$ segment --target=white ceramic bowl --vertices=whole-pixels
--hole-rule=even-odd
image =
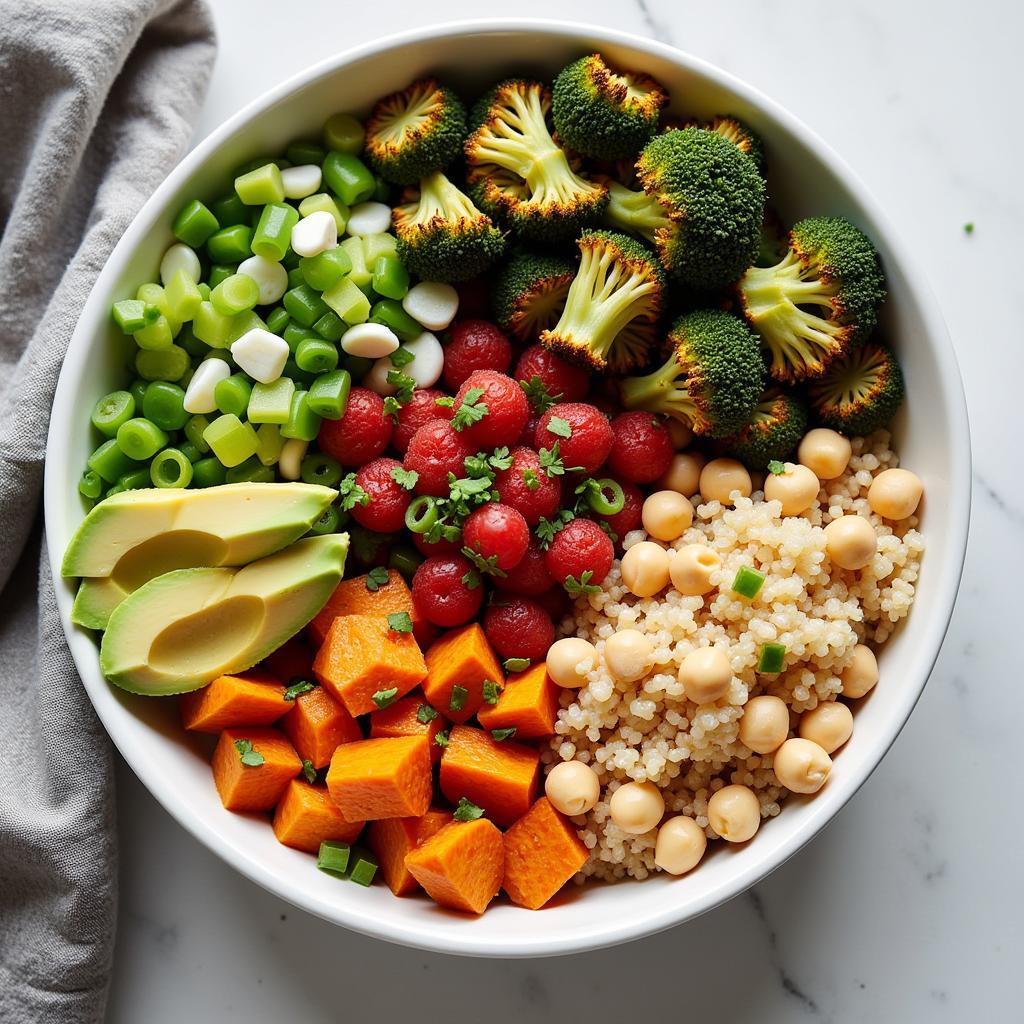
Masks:
[[[553,955],[609,945],[658,931],[711,909],[757,882],[803,846],[834,816],[875,768],[903,726],[923,689],[945,633],[959,584],[969,517],[970,455],[966,409],[955,358],[935,301],[871,196],[848,168],[807,128],[766,97],[703,61],[656,42],[582,25],[529,21],[463,23],[412,32],[345,52],[291,79],[254,102],[205,139],[164,181],[128,228],[97,281],[70,343],[58,387],[50,429],[45,484],[46,527],[61,616],[79,672],[100,717],[121,753],[151,792],[184,827],[250,879],[314,914],[373,936],[438,951],[495,956]],[[108,685],[100,674],[94,640],[69,624],[72,590],[59,574],[60,557],[82,514],[76,483],[91,445],[86,423],[96,398],[124,382],[117,373],[124,342],[110,324],[109,305],[155,275],[175,211],[190,197],[222,194],[232,168],[255,155],[281,151],[292,139],[315,136],[326,117],[338,109],[365,111],[374,99],[427,72],[439,72],[469,95],[510,72],[548,77],[572,58],[598,48],[614,61],[647,70],[670,87],[673,109],[699,115],[730,111],[748,120],[765,139],[772,199],[788,220],[811,214],[844,214],[863,227],[878,244],[887,274],[889,294],[882,331],[900,352],[910,395],[896,428],[902,458],[927,484],[924,529],[928,546],[916,604],[905,626],[882,652],[882,683],[857,711],[857,732],[838,757],[828,786],[813,799],[789,798],[780,816],[765,823],[752,843],[730,850],[720,843],[695,873],[678,879],[661,877],[644,882],[573,888],[540,913],[498,904],[477,920],[445,912],[421,899],[395,899],[383,885],[364,890],[317,872],[310,857],[278,845],[265,821],[225,812],[212,783],[204,741],[180,731],[173,702],[136,698]]]

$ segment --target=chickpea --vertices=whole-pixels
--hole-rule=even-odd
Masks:
[[[703,544],[690,544],[670,554],[669,568],[671,581],[678,592],[687,596],[699,596],[710,592],[714,587],[710,577],[721,565],[721,558],[713,549]]]
[[[545,794],[553,806],[562,813],[571,816],[583,814],[592,809],[597,803],[600,793],[600,784],[597,775],[590,766],[580,761],[573,760],[559,763],[552,767],[545,780]]]
[[[632,593],[640,598],[654,596],[667,586],[669,579],[669,557],[667,551],[659,545],[650,541],[642,541],[629,548],[622,557],[620,568],[623,582]]]
[[[666,426],[674,448],[679,451],[689,447],[693,440],[693,433],[689,425],[682,421],[671,417],[667,422]]]
[[[739,725],[739,737],[742,743],[755,753],[764,754],[773,752],[783,744],[788,736],[790,719],[788,707],[780,697],[768,695],[759,695],[749,700],[745,706]]]
[[[732,504],[731,493],[737,491],[744,497],[749,497],[752,492],[752,481],[746,468],[737,460],[729,458],[719,458],[708,462],[701,471],[699,481],[700,494],[707,503],[715,499],[726,505]]]
[[[664,814],[665,804],[661,793],[656,785],[650,782],[632,782],[621,785],[612,795],[610,801],[610,813],[612,821],[625,832],[633,834],[643,834],[656,827]]]
[[[870,486],[867,496],[870,507],[877,514],[891,520],[900,520],[908,518],[916,512],[923,493],[923,484],[919,477],[910,471],[898,468],[886,469],[877,475]]]
[[[660,828],[657,837],[655,851],[655,860],[656,866],[673,875],[681,875],[689,871],[699,863],[706,851],[707,839],[704,832],[692,817],[680,815],[667,820]]]
[[[848,438],[828,428],[815,428],[808,432],[801,441],[797,452],[799,462],[810,469],[821,480],[830,480],[838,478],[845,472],[852,454],[852,447]]]
[[[703,455],[695,452],[674,455],[670,468],[666,472],[657,482],[657,486],[661,489],[673,490],[689,498],[698,493],[700,474],[707,461]]]
[[[724,651],[718,648],[708,647],[697,649],[686,655],[678,671],[678,677],[684,688],[687,698],[697,704],[706,704],[711,703],[725,696],[730,686],[733,676],[730,660]]]
[[[829,755],[845,744],[852,734],[853,728],[853,716],[848,706],[835,700],[817,705],[814,709],[804,712],[799,721],[798,732],[800,737],[816,743]]]
[[[547,673],[556,684],[564,688],[577,688],[586,684],[586,671],[581,671],[579,667],[581,663],[588,661],[595,665],[597,661],[596,648],[589,642],[579,637],[565,637],[555,642],[548,650],[546,660]]]
[[[764,486],[765,500],[777,500],[782,502],[782,516],[797,516],[811,508],[820,489],[820,482],[812,470],[801,464],[786,463],[784,472],[780,474],[769,473]]]
[[[793,738],[787,740],[774,755],[773,767],[780,784],[792,792],[804,794],[814,793],[821,789],[829,777],[832,761],[827,752],[816,743],[804,738]]]
[[[673,490],[660,490],[647,497],[642,506],[642,524],[648,534],[658,540],[669,542],[676,540],[691,526],[693,518],[693,507],[687,497]]]
[[[868,520],[858,515],[851,514],[832,520],[825,528],[826,552],[833,563],[847,570],[858,570],[864,568],[874,556],[877,550],[877,536],[873,527]]]
[[[855,646],[851,660],[840,674],[843,695],[850,698],[861,698],[871,691],[877,683],[879,678],[879,672],[876,658],[874,653],[867,645],[859,644]]]
[[[753,790],[746,786],[733,784],[726,786],[714,793],[708,801],[708,816],[710,825],[719,836],[729,842],[739,843],[749,840],[758,830],[761,820],[759,800]]]
[[[647,674],[652,664],[652,645],[647,636],[635,629],[622,629],[615,633],[605,641],[604,654],[605,661],[610,672],[616,679],[627,682],[636,680]]]

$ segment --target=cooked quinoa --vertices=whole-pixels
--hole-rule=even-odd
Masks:
[[[837,697],[842,688],[839,676],[858,642],[882,645],[911,608],[924,545],[915,516],[893,523],[871,512],[866,496],[873,477],[899,463],[886,431],[852,441],[853,456],[844,475],[823,485],[815,505],[803,515],[782,518],[780,502],[764,500],[761,490],[737,500],[735,508],[694,498],[694,524],[669,549],[702,542],[715,550],[723,562],[712,579],[718,589],[703,597],[685,597],[670,586],[657,596],[640,600],[625,589],[617,560],[599,592],[578,599],[572,615],[562,622],[562,634],[579,636],[594,643],[598,655],[581,690],[565,692],[546,764],[575,759],[591,765],[599,777],[602,795],[593,810],[573,819],[592,856],[576,879],[642,879],[655,870],[656,829],[641,835],[627,834],[610,820],[609,803],[612,793],[626,781],[652,781],[663,791],[667,814],[691,815],[711,839],[718,838],[708,822],[707,805],[711,793],[732,782],[750,786],[758,795],[762,818],[778,815],[787,792],[774,776],[772,755],[754,755],[738,738],[739,721],[748,698],[763,693],[779,696],[790,706],[791,735],[800,713]],[[685,656],[697,647],[719,646],[728,651],[734,676],[726,698],[701,707],[687,700],[676,673]],[[832,566],[826,554],[823,527],[834,518],[852,512],[869,519],[877,534],[879,548],[867,567],[855,573]],[[646,634],[655,648],[652,671],[635,682],[616,681],[603,663],[604,642],[616,631],[630,627]],[[728,589],[738,569],[746,564],[765,573],[764,587],[753,602],[739,599]],[[756,665],[761,644],[773,641],[786,645],[785,665],[778,676],[758,675]],[[637,530],[624,539],[625,549],[650,537]]]

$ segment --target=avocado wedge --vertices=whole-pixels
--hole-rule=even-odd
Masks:
[[[348,546],[348,534],[330,534],[302,539],[281,551],[240,568],[190,568],[170,571],[143,584],[113,610],[101,643],[100,666],[109,681],[131,692],[149,695],[166,695],[198,689],[219,675],[243,671],[264,658],[302,628],[323,606],[342,577]]]

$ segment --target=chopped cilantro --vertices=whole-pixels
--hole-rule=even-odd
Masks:
[[[294,701],[297,697],[314,689],[315,684],[307,679],[294,679],[285,691],[283,697],[284,701]]]
[[[567,576],[563,584],[566,591],[572,596],[579,596],[585,594],[600,593],[601,587],[595,584],[589,582],[593,575],[593,570],[586,570],[580,576],[578,581],[573,575]]]
[[[258,767],[264,764],[264,756],[254,749],[251,740],[247,739],[239,739],[234,742],[235,747],[239,754],[241,763],[246,766],[251,767]]]
[[[503,688],[494,681],[488,679],[483,681],[483,699],[485,703],[492,705],[496,705]]]
[[[572,435],[572,429],[570,423],[562,417],[552,416],[546,427],[548,432],[564,439],[569,439]]]
[[[480,573],[503,579],[508,574],[498,566],[498,558],[497,554],[486,556],[465,545],[462,549],[462,554],[471,561]]]
[[[413,630],[413,625],[410,614],[407,612],[388,613],[387,619],[390,629],[395,632],[400,633],[411,633]]]
[[[528,490],[534,491],[540,487],[540,480],[535,470],[531,468],[527,468],[522,471],[522,478]]]
[[[482,452],[464,458],[464,468],[467,475],[470,479],[481,479],[486,478],[489,482],[493,480],[494,473],[489,463],[486,453]]]
[[[489,412],[488,405],[479,401],[485,393],[484,388],[470,388],[465,395],[451,422],[454,429],[460,431],[482,420]]]
[[[449,493],[451,500],[456,502],[472,500],[477,502],[481,501],[485,502],[491,499],[491,480],[490,475],[478,478],[456,478],[453,473],[449,473]]]
[[[313,784],[316,779],[316,770],[311,760],[307,759],[302,759],[302,772],[307,782]]]
[[[435,405],[444,408],[452,408],[454,403],[454,398],[450,396],[442,396],[435,399]]]
[[[400,466],[393,467],[391,474],[392,479],[406,490],[412,490],[415,486],[419,478],[418,472],[414,470],[408,470]]]
[[[496,742],[500,742],[512,738],[516,733],[516,727],[505,727],[507,728],[502,728],[491,730],[491,735]]]
[[[559,442],[556,441],[550,450],[542,447],[538,453],[540,468],[548,477],[561,476],[566,472],[573,472],[583,470],[582,466],[565,467],[559,449]]]
[[[395,700],[398,694],[398,687],[394,687],[378,691],[372,694],[372,699],[378,709],[384,709],[391,705]]]
[[[435,734],[434,741],[439,747],[443,748],[447,746],[449,741],[449,734],[448,730],[443,730]]]
[[[778,460],[773,460],[768,463],[767,470],[773,475],[781,475],[785,473],[785,464]]]
[[[450,695],[449,706],[450,711],[458,712],[463,710],[468,696],[468,689],[458,684],[454,684]]]
[[[396,388],[396,392],[395,397],[400,405],[405,405],[411,400],[415,387],[415,380],[404,374],[399,370],[390,370],[386,376],[387,383]]]
[[[530,659],[521,657],[514,657],[504,660],[504,668],[510,672],[518,672],[525,671],[531,664]]]
[[[391,363],[395,368],[399,369],[414,361],[415,357],[414,353],[404,348],[400,347],[392,352],[389,357]]]
[[[431,705],[421,703],[417,708],[416,717],[421,724],[428,724],[438,717],[438,713]]]
[[[509,469],[514,461],[508,448],[503,446],[495,449],[489,457],[487,461],[492,468],[499,471]]]
[[[393,416],[397,420],[400,411],[402,407],[401,403],[393,396],[386,396],[383,402],[383,411],[385,415]]]
[[[481,818],[484,812],[483,809],[473,803],[464,796],[459,798],[457,807],[453,813],[453,817],[455,821],[464,822],[472,821]]]
[[[549,520],[544,517],[541,517],[535,530],[535,534],[538,538],[542,549],[547,550],[555,535],[570,521],[575,518],[574,513],[566,509],[562,509],[556,515],[553,520]]]
[[[527,381],[520,380],[519,382],[535,414],[541,415],[545,412],[563,396],[560,394],[553,396],[549,393],[543,381],[538,375],[534,375]]]
[[[389,577],[388,570],[380,565],[371,569],[366,577],[365,584],[367,590],[371,592],[376,592],[384,585],[388,583]]]
[[[350,511],[355,505],[366,506],[370,500],[369,496],[364,489],[355,482],[356,473],[352,472],[346,475],[340,482],[338,486],[341,510]]]
[[[468,589],[473,590],[482,585],[482,577],[476,569],[471,569],[461,577],[461,582],[466,585]]]

